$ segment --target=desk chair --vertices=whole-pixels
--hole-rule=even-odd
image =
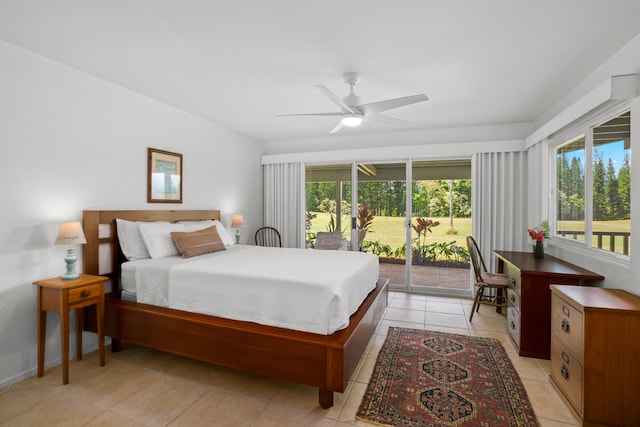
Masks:
[[[475,275],[475,284],[477,287],[472,308],[469,319],[471,322],[475,312],[479,310],[480,304],[484,304],[503,307],[507,307],[507,296],[508,280],[507,275],[488,272],[484,261],[481,255],[476,242],[472,236],[467,236],[466,241]],[[495,289],[496,295],[485,295],[485,289]]]

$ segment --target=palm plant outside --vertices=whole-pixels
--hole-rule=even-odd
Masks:
[[[417,234],[417,236],[414,240],[415,245],[413,251],[413,255],[416,263],[421,264],[425,262],[428,257],[427,245],[426,244],[427,233],[432,233],[432,228],[436,227],[440,225],[439,221],[434,221],[430,219],[421,218],[417,218],[415,223],[411,225],[413,229]]]

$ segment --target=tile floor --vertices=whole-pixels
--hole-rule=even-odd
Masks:
[[[472,300],[390,292],[389,307],[345,393],[335,393],[335,406],[325,411],[317,405],[317,390],[310,387],[253,375],[131,345],[120,353],[107,352],[107,365],[99,368],[96,352],[86,355],[83,360],[70,362],[70,384],[62,386],[60,366],[48,370],[42,378],[32,377],[0,391],[0,426],[258,426],[316,426],[321,427],[372,426],[355,420],[355,415],[372,371],[377,353],[383,343],[389,326],[397,326],[494,337],[502,342],[520,375],[541,425],[546,427],[574,426],[580,423],[548,381],[549,361],[518,357],[506,334],[506,317],[495,313],[491,307],[482,306],[471,324],[467,320]]]

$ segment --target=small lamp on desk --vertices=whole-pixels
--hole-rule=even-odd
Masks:
[[[240,214],[235,214],[234,216],[233,214],[231,228],[236,228],[236,244],[239,244],[240,240],[240,230],[244,225],[243,216]]]
[[[77,258],[75,251],[74,245],[79,244],[87,244],[86,239],[81,224],[78,222],[65,222],[61,224],[57,237],[55,240],[55,244],[68,244],[67,253],[65,257],[66,269],[66,273],[60,277],[65,280],[76,279],[80,276],[75,270],[75,265]]]

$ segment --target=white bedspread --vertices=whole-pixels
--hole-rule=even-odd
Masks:
[[[172,308],[297,330],[327,335],[348,326],[349,318],[358,308],[370,291],[374,289],[378,278],[378,259],[373,255],[359,252],[307,250],[234,245],[223,251],[187,259],[176,257],[131,261],[123,264],[123,288],[131,290],[134,278],[138,302],[167,306]]]

